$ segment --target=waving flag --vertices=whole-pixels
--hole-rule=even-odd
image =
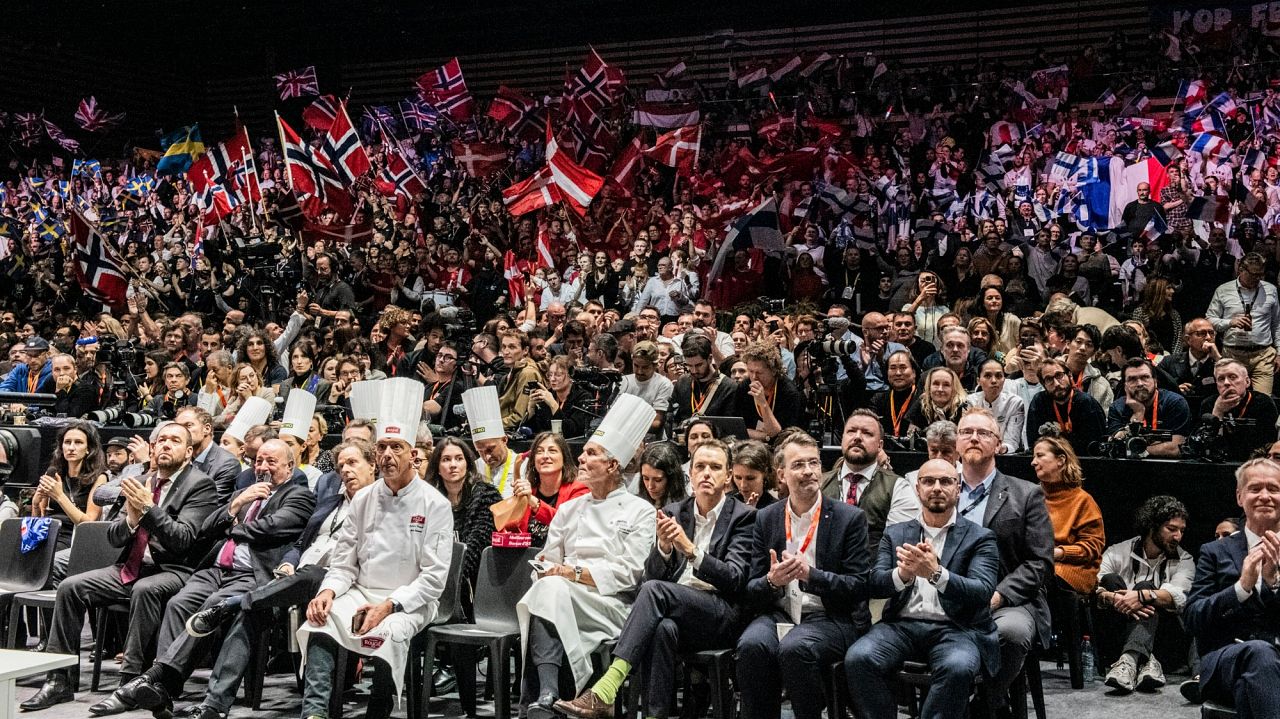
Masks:
[[[162,144],[165,148],[164,153],[157,165],[157,173],[171,175],[184,174],[191,166],[205,151],[205,146],[201,139],[198,124],[194,124],[190,126],[182,128],[162,138]]]
[[[102,170],[100,162],[96,160],[90,159],[83,160],[79,159],[73,159],[71,174],[72,178],[78,175],[85,175],[100,176]]]
[[[653,147],[645,151],[644,155],[663,164],[679,169],[682,174],[688,174],[697,165],[702,131],[700,124],[676,129],[657,138]]]
[[[442,66],[419,77],[416,81],[420,94],[438,110],[448,115],[456,121],[463,122],[470,118],[474,109],[474,102],[467,88],[458,58],[454,57]]]
[[[540,107],[537,100],[517,90],[502,85],[490,105],[487,115],[491,118],[505,126],[510,133],[518,138],[531,140],[536,139],[545,134],[547,121],[545,108]]]
[[[405,128],[418,132],[428,132],[437,130],[440,120],[440,113],[428,102],[418,97],[409,97],[399,102],[398,106]]]
[[[584,215],[588,206],[603,185],[603,178],[575,162],[566,153],[559,151],[556,140],[552,137],[548,142],[546,152],[546,161],[556,186],[561,192],[563,201],[580,216]]]
[[[1236,101],[1229,93],[1224,91],[1214,98],[1208,105],[1208,109],[1215,110],[1223,115],[1231,115],[1236,111],[1237,107]]]
[[[697,103],[665,103],[638,101],[633,112],[632,122],[637,125],[657,128],[668,129],[700,124],[701,116],[700,110]]]
[[[1185,111],[1191,111],[1200,108],[1207,96],[1207,92],[1205,84],[1202,80],[1184,80],[1180,82],[1176,98],[1176,103],[1181,103]]]
[[[1137,186],[1142,183],[1149,183],[1152,197],[1159,197],[1161,191],[1167,182],[1164,166],[1154,158],[1147,158],[1132,164],[1126,164],[1123,159],[1113,156],[1083,159],[1077,178],[1079,185],[1079,201],[1082,207],[1078,208],[1077,218],[1088,218],[1079,224],[1090,229],[1107,229],[1121,227],[1124,207],[1137,198]]]
[[[1143,229],[1138,233],[1138,237],[1149,241],[1157,238],[1166,233],[1168,228],[1164,220],[1159,213],[1153,213],[1151,218]]]
[[[621,69],[611,66],[605,62],[595,49],[591,48],[586,59],[571,81],[571,92],[573,97],[595,111],[612,103],[625,84],[625,77]]]
[[[327,132],[336,117],[338,105],[338,101],[334,95],[320,95],[302,112],[303,121],[307,126],[320,131]]]
[[[256,164],[246,129],[242,126],[233,138],[216,146],[194,163],[187,173],[187,178],[192,184],[197,193],[211,199],[209,186],[215,184],[234,197],[237,202],[259,202],[262,196]]]
[[[498,143],[466,143],[459,141],[454,141],[451,146],[455,162],[466,171],[468,175],[478,178],[484,178],[504,168],[508,163],[508,154],[506,145]]]
[[[800,70],[799,75],[805,79],[822,69],[835,58],[827,52],[823,51],[808,59],[805,64]]]
[[[777,200],[771,197],[737,220],[726,234],[724,242],[719,249],[707,279],[707,287],[713,286],[720,276],[728,256],[732,252],[739,249],[757,248],[769,252],[781,252],[786,246],[780,229]]]
[[[76,264],[76,275],[85,293],[115,311],[121,310],[125,304],[127,281],[119,266],[108,250],[108,243],[80,212],[73,210],[69,213],[70,230],[75,242]]]
[[[78,152],[80,148],[79,141],[70,138],[56,125],[52,122],[46,119],[43,123],[46,133],[50,139],[57,144],[63,149],[69,152]]]
[[[1226,140],[1218,135],[1205,133],[1204,134],[1196,135],[1190,147],[1191,151],[1200,153],[1206,156],[1217,156],[1229,154],[1232,150],[1231,144]]]
[[[526,289],[525,276],[526,261],[518,261],[513,251],[507,250],[504,256],[504,276],[508,283],[508,290],[509,298],[513,306],[520,306],[524,301]]]
[[[281,144],[284,155],[286,173],[293,191],[303,196],[314,196],[323,200],[329,196],[339,194],[342,188],[342,184],[337,172],[324,154],[316,152],[299,137],[277,114],[276,118],[281,136]]]
[[[325,136],[322,151],[328,156],[331,166],[337,170],[338,174],[346,185],[352,185],[357,178],[361,177],[370,171],[371,163],[346,111],[345,103],[340,103],[335,119]]]
[[[98,105],[95,97],[91,96],[80,100],[74,116],[81,129],[90,132],[97,132],[109,129],[123,122],[127,113],[119,113],[111,114],[102,109]]]
[[[631,195],[634,190],[635,176],[640,164],[640,159],[642,155],[642,146],[639,136],[633,138],[631,142],[626,145],[615,160],[606,179],[613,181],[626,195]]]
[[[397,145],[390,143],[387,147],[385,163],[380,173],[380,177],[387,189],[379,188],[386,194],[397,194],[411,200],[426,190],[425,183],[412,166]]]
[[[512,185],[503,191],[503,200],[509,214],[517,217],[551,205],[562,199],[562,194],[556,186],[549,167],[544,166],[527,179]]]
[[[315,67],[308,66],[299,70],[291,70],[273,76],[282,102],[291,98],[319,95],[319,90]]]

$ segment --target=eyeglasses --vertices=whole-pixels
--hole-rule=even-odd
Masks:
[[[797,460],[792,462],[787,465],[787,470],[794,472],[798,472],[810,467],[816,467],[821,470],[821,458],[814,458],[807,460]]]
[[[1050,375],[1041,375],[1041,378],[1044,383],[1057,383],[1065,380],[1069,382],[1070,376],[1065,371]]]
[[[1195,336],[1216,336],[1216,330],[1209,328],[1207,329],[1202,329],[1193,331],[1188,334]]]
[[[957,431],[957,437],[978,437],[984,439],[990,439],[996,437],[996,433],[990,430],[981,428],[962,428]]]
[[[940,486],[944,488],[949,488],[957,485],[959,481],[958,478],[942,476],[937,477],[919,476],[917,480],[924,487]]]

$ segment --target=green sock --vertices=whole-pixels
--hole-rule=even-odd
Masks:
[[[608,669],[602,677],[590,690],[605,704],[611,704],[615,701],[617,694],[629,673],[631,668],[630,663],[624,660],[615,658]]]

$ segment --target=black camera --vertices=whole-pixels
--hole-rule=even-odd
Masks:
[[[1201,422],[1186,438],[1180,449],[1180,454],[1183,459],[1194,459],[1214,463],[1220,463],[1230,460],[1228,444],[1226,440],[1227,435],[1233,434],[1239,429],[1257,427],[1257,420],[1238,418],[1228,415],[1221,419],[1211,414],[1206,414],[1201,418]]]
[[[1130,426],[1128,434],[1122,437],[1114,437],[1103,441],[1095,442],[1090,445],[1090,453],[1096,456],[1118,459],[1136,459],[1146,457],[1148,446],[1155,444],[1171,441],[1173,437],[1172,432],[1164,431],[1149,431],[1142,425],[1134,424]]]

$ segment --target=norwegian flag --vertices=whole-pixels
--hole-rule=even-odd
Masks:
[[[419,77],[416,81],[420,94],[440,111],[457,121],[462,122],[470,118],[474,109],[474,102],[467,88],[458,59],[454,57],[442,66]]]
[[[120,113],[110,114],[101,109],[98,105],[95,97],[91,96],[81,100],[74,115],[79,127],[88,132],[97,132],[109,129],[123,122],[127,113]]]
[[[436,130],[440,121],[440,113],[428,102],[418,97],[409,97],[399,102],[398,106],[405,128],[418,132],[427,132]]]
[[[304,196],[315,196],[323,201],[330,196],[341,194],[342,183],[337,172],[324,154],[316,152],[299,137],[277,114],[277,121],[282,140],[286,171],[292,189],[297,193]]]
[[[527,261],[517,260],[513,251],[507,250],[504,256],[504,276],[508,283],[508,292],[512,306],[518,306],[523,303],[526,290],[525,275]]]
[[[468,175],[478,178],[483,178],[505,167],[508,163],[508,155],[506,146],[499,143],[466,143],[459,141],[453,141],[452,148],[455,162],[466,170]]]
[[[386,161],[380,173],[383,182],[391,186],[391,190],[383,194],[397,194],[411,200],[425,191],[426,187],[425,183],[405,157],[401,150],[393,144],[388,144],[386,155]]]
[[[496,97],[491,101],[487,116],[504,125],[514,136],[531,139],[541,136],[545,132],[546,114],[535,99],[507,86],[500,86]]]
[[[657,138],[653,147],[644,152],[645,156],[668,166],[678,168],[682,174],[689,174],[696,165],[700,151],[700,144],[702,133],[701,124],[676,129]]]
[[[125,303],[128,283],[115,259],[109,254],[108,243],[86,217],[73,208],[69,213],[69,227],[75,243],[76,260],[75,271],[81,286],[87,295],[116,311],[121,310]]]
[[[640,165],[640,159],[642,155],[642,144],[638,136],[625,146],[612,165],[607,178],[620,188],[626,195],[631,195],[634,189],[635,177]]]
[[[503,191],[503,200],[511,216],[520,216],[554,204],[562,199],[562,195],[555,183],[550,168],[545,166],[525,180],[512,185]]]
[[[273,76],[282,102],[291,98],[319,95],[319,90],[315,66],[308,66],[299,70],[291,70]]]
[[[256,162],[246,129],[242,126],[232,139],[219,144],[196,160],[186,174],[198,194],[208,193],[211,185],[218,185],[233,196],[237,205],[241,202],[259,202],[262,196]]]
[[[336,117],[325,137],[322,149],[345,184],[350,185],[371,170],[371,163],[346,111],[345,103],[340,103]]]
[[[336,118],[338,107],[338,99],[333,95],[321,95],[302,111],[302,117],[305,124],[309,127],[324,132],[328,131]]]
[[[603,178],[577,163],[565,153],[558,150],[558,145],[554,138],[549,138],[546,151],[547,166],[551,171],[552,179],[561,193],[563,201],[580,216],[584,215],[588,206],[603,185]]]
[[[610,105],[625,85],[625,77],[621,69],[608,65],[592,47],[583,65],[572,78],[571,93],[574,98],[594,110]]]

